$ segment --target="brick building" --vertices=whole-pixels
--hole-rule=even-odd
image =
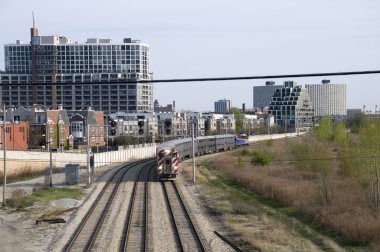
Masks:
[[[15,122],[11,123],[6,123],[6,149],[9,150],[24,150],[28,149],[28,139],[29,123],[27,122],[21,122],[13,123]],[[3,140],[3,132],[4,134],[3,128],[1,128],[0,133],[0,139],[1,143],[0,145],[0,149],[4,149]]]

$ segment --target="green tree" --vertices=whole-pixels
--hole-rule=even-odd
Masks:
[[[365,114],[361,113],[361,114],[356,115],[350,119],[348,120],[347,125],[351,130],[352,133],[359,133],[360,129],[364,127],[369,123],[369,119]]]
[[[374,216],[378,216],[380,208],[380,166],[379,162],[380,152],[380,126],[378,121],[370,120],[366,120],[366,122],[359,125],[357,131],[359,138],[354,141],[348,141],[344,148],[341,148],[339,152],[340,170],[341,174],[350,178],[357,183],[363,192],[370,208]]]
[[[333,199],[333,191],[329,177],[331,173],[332,169],[331,158],[330,154],[322,142],[318,142],[314,140],[307,142],[303,142],[289,141],[289,150],[290,156],[294,159],[294,163],[297,168],[301,170],[307,170],[312,172],[316,178],[315,182],[315,187],[316,199],[320,202],[323,207],[329,206]]]
[[[251,164],[257,165],[264,166],[268,165],[270,163],[271,159],[268,153],[269,152],[253,151],[252,155]]]
[[[139,144],[139,138],[134,136],[116,136],[113,141],[113,145],[116,146],[128,145],[132,145]]]
[[[339,145],[337,146],[345,146],[347,143],[347,131],[345,126],[344,123],[340,122],[339,123],[335,125],[334,130],[333,137],[334,141]]]
[[[238,168],[242,168],[241,169],[245,167],[245,165],[243,157],[240,155],[237,156],[237,162],[236,160]]]
[[[322,118],[320,121],[318,126],[314,128],[314,132],[316,139],[321,140],[326,140],[328,141],[333,140],[334,135],[333,128],[333,123],[331,119],[332,118]]]
[[[330,205],[333,199],[333,189],[329,177],[332,171],[331,155],[322,143],[316,142],[312,142],[309,149],[310,161],[310,168],[316,176],[317,180],[316,181],[316,197],[323,207],[326,207]]]
[[[240,111],[240,109],[234,107],[230,109],[230,113],[233,114],[234,114],[234,116],[236,127],[235,129],[237,133],[242,133],[246,132],[246,130],[244,126],[244,113],[243,115]]]

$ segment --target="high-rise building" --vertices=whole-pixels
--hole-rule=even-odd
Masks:
[[[222,100],[221,100],[214,102],[214,112],[217,113],[228,113],[230,111],[231,105],[231,101],[229,100],[224,99]]]
[[[293,81],[285,81],[283,88],[277,88],[274,93],[271,100],[269,105],[268,114],[274,116],[275,123],[290,128],[311,127],[313,123],[313,109],[310,97],[307,90]]]
[[[265,86],[253,86],[253,108],[261,108],[268,107],[271,99],[276,89],[282,87],[282,85],[275,85],[275,81],[266,81]]]
[[[347,115],[346,100],[346,84],[330,84],[330,80],[323,80],[321,84],[306,84],[305,86],[308,91],[310,95],[314,110],[314,116],[320,117],[327,116],[343,115]]]
[[[34,25],[31,31],[31,43],[23,43],[17,40],[15,44],[8,44],[4,45],[5,55],[5,73],[0,74],[0,81],[1,101],[7,105],[22,106],[30,106],[34,104],[41,104],[47,106],[56,106],[61,103],[64,109],[73,110],[87,109],[89,107],[109,113],[118,111],[133,112],[153,112],[153,84],[141,82],[152,79],[152,75],[149,70],[149,46],[137,40],[129,38],[124,39],[123,43],[112,43],[110,39],[104,39],[92,38],[83,43],[74,42],[66,37],[56,36],[40,36]]]

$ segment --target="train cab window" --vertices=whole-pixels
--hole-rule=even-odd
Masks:
[[[169,159],[167,159],[165,160],[166,166],[170,166],[171,160]]]

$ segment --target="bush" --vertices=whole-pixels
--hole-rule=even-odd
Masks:
[[[292,159],[294,159],[294,164],[298,170],[306,170],[308,167],[309,160],[308,162],[309,156],[310,149],[309,151],[309,146],[307,143],[291,141],[290,143],[289,141],[289,153]]]
[[[243,160],[242,156],[239,155],[237,158],[237,166],[240,168],[244,168],[245,166],[244,160]]]
[[[250,150],[246,148],[243,148],[240,152],[239,154],[242,156],[251,156],[252,154]]]
[[[259,165],[264,166],[269,164],[270,162],[270,157],[267,153],[256,151],[255,150],[252,154],[252,156],[251,163],[255,165]]]
[[[270,147],[274,146],[273,145],[273,140],[271,139],[266,140],[264,142],[264,146],[269,148]]]
[[[24,189],[17,189],[12,191],[11,197],[8,201],[9,205],[14,208],[19,208],[22,204],[26,196],[26,193]]]

